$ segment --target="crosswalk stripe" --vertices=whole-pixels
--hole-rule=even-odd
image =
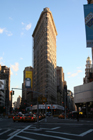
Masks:
[[[38,133],[29,132],[25,131],[22,132],[24,133],[28,133],[33,135],[37,135],[46,137],[50,137],[59,139],[64,140],[73,140],[71,139],[70,139],[62,137],[50,135]]]
[[[53,133],[62,134],[75,136],[80,136],[78,134],[74,134],[62,132],[51,131],[47,131],[45,132]]]
[[[13,135],[6,140],[10,140],[16,136],[20,133],[24,131],[25,130],[26,130],[33,125],[30,125],[26,127]]]
[[[60,128],[61,127],[56,127],[54,128],[50,129],[53,130]]]
[[[9,129],[1,133],[0,134],[0,135],[4,135],[2,134],[6,133],[12,129]]]
[[[16,137],[17,137],[28,140],[36,140],[34,139],[25,137],[17,135]]]
[[[19,129],[17,129],[17,130],[9,134],[8,136],[12,136],[13,135],[19,131],[21,130]]]
[[[89,133],[93,131],[93,129],[91,129],[87,131],[80,134],[79,136],[84,136]]]

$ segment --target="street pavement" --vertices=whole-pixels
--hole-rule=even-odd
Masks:
[[[74,119],[75,120],[69,119],[65,119],[67,120],[61,119],[60,119],[53,117],[47,117],[47,122],[44,120],[46,119],[40,120],[39,124],[40,128],[38,129],[36,128],[37,124],[37,122],[34,123],[30,122],[13,122],[13,120],[11,119],[4,118],[0,118],[0,140],[49,140],[47,139],[52,140],[93,140],[93,121],[91,120],[85,120],[83,119],[78,121]]]

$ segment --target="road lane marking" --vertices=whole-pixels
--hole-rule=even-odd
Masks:
[[[33,125],[30,125],[26,127],[12,136],[7,139],[7,140],[11,140],[12,138],[16,136],[20,133],[32,126]]]
[[[91,129],[87,131],[80,134],[75,134],[62,132],[51,131],[47,131],[45,132],[53,133],[62,134],[69,135],[82,137],[89,133],[93,131],[93,129]]]
[[[80,126],[84,124],[80,124],[74,123],[75,124],[71,123],[40,123],[43,124],[48,124],[49,125],[53,124],[56,125],[54,124],[61,125],[71,125],[69,126],[74,125],[80,125]]]
[[[49,130],[49,128],[41,128],[37,129],[36,126],[33,130],[33,128],[27,130],[36,131],[47,130]]]
[[[9,134],[8,136],[12,136],[13,135],[19,131],[21,130],[19,129],[17,129],[17,130]]]
[[[34,129],[38,129],[36,127],[33,127],[33,126],[31,127],[31,131],[32,129],[34,130]],[[41,129],[48,129],[49,130],[50,128],[43,128],[43,127],[40,127]],[[30,130],[29,128],[28,130]],[[35,128],[33,129],[33,128]]]
[[[83,136],[82,137],[89,133],[93,131],[93,129],[91,129],[87,131],[80,134],[79,136]]]
[[[51,130],[55,130],[61,127],[54,127],[56,128],[52,128]]]
[[[23,131],[23,133],[27,133],[31,134],[36,135],[47,137],[58,138],[56,139],[67,140],[73,140],[71,139],[70,139],[62,137],[49,135],[45,134],[35,133],[31,132]]]
[[[60,134],[70,135],[75,136],[80,136],[78,134],[74,134],[62,132],[50,131],[45,131],[47,132]]]
[[[17,135],[16,137],[17,137],[28,140],[36,140],[34,139],[25,137]]]
[[[1,133],[0,134],[0,135],[4,135],[2,134],[6,133],[12,129],[9,129]]]

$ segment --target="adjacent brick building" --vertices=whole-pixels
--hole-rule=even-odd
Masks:
[[[23,77],[22,90],[22,106],[24,103],[28,106],[31,105],[33,101],[33,91],[32,93],[33,89],[33,69],[30,65],[29,67],[25,67],[24,71],[23,72]],[[30,87],[28,87],[27,88],[26,81],[28,85],[29,86],[29,82],[32,82],[30,84]],[[25,80],[27,79],[28,81]],[[30,81],[29,80],[30,78]]]
[[[6,81],[5,84],[6,82],[4,90],[5,98],[5,107],[7,112],[9,112],[12,106],[11,98],[10,89],[10,68],[9,68],[6,66],[1,66],[0,64],[0,80],[5,80]]]

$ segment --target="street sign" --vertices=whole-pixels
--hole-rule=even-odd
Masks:
[[[43,103],[47,102],[47,98],[46,97],[42,97],[42,101]]]
[[[47,98],[45,97],[38,97],[38,102],[43,103],[47,102]]]

